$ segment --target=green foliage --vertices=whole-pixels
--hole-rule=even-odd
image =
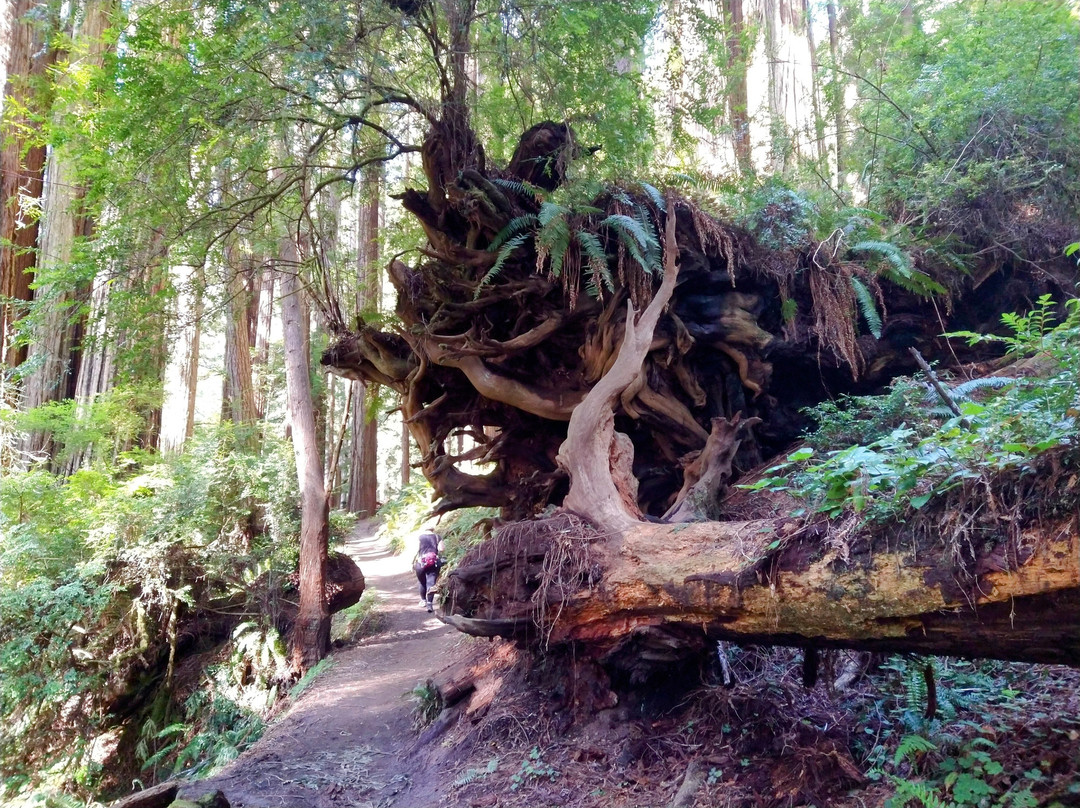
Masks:
[[[996,396],[984,402],[967,401],[960,407],[961,413],[928,430],[927,416],[910,409],[903,387],[894,386],[892,394],[875,405],[856,399],[856,408],[845,412],[830,402],[817,408],[815,418],[821,425],[816,442],[826,447],[849,436],[866,442],[816,455],[795,453],[750,488],[784,490],[806,500],[812,509],[835,518],[847,510],[861,514],[868,520],[894,519],[908,509],[922,509],[932,497],[1010,469],[1027,470],[1039,454],[1055,447],[1074,446],[1077,415],[1080,411],[1080,386],[1074,370],[1080,360],[1080,301],[1070,300],[1066,305],[1068,316],[1053,327],[1052,302],[1044,297],[1029,315],[1008,314],[1002,319],[1012,332],[1011,336],[958,335],[977,340],[996,340],[1008,346],[1013,355],[1043,354],[1057,369],[1047,378],[1002,388]]]
[[[851,252],[867,252],[880,255],[885,259],[885,263],[879,274],[904,289],[926,297],[946,293],[946,288],[925,274],[913,268],[907,255],[895,245],[886,241],[864,240],[851,245]]]
[[[145,429],[152,411],[161,406],[162,396],[160,389],[145,386],[133,388],[120,387],[98,395],[93,401],[77,403],[71,399],[49,403],[19,414],[15,420],[15,426],[19,431],[44,433],[50,437],[56,449],[56,461],[61,462],[84,450],[94,449],[99,460],[109,464],[117,463],[120,454],[134,443]]]
[[[817,427],[806,436],[807,443],[819,452],[844,448],[856,444],[868,444],[884,436],[911,418],[912,413],[916,411],[925,388],[908,379],[900,378],[891,383],[887,393],[875,396],[842,396],[834,401],[826,401],[803,412],[814,419]]]
[[[299,680],[289,689],[288,694],[289,699],[295,701],[313,684],[316,679],[324,674],[332,668],[334,663],[331,658],[324,658],[307,670]]]
[[[875,338],[881,338],[883,324],[872,294],[861,280],[853,275],[850,280],[859,308],[867,324],[868,329]]]
[[[657,2],[573,1],[569,2],[501,5],[496,13],[481,13],[474,26],[480,75],[489,79],[476,99],[474,121],[492,159],[501,164],[507,163],[522,131],[540,120],[570,121],[583,147],[601,147],[590,157],[571,166],[574,173],[608,177],[638,174],[651,155],[653,139],[653,110],[644,81],[646,37],[655,17]]]
[[[420,729],[429,725],[437,718],[443,707],[441,697],[438,690],[431,682],[419,682],[407,695],[413,706],[413,724],[415,729]]]
[[[1005,347],[1008,355],[1015,358],[1044,352],[1053,348],[1061,348],[1057,343],[1066,335],[1070,335],[1080,329],[1080,300],[1072,299],[1065,303],[1066,317],[1062,323],[1055,325],[1058,318],[1056,312],[1057,306],[1049,293],[1039,297],[1035,305],[1027,314],[1005,313],[1000,319],[1010,334],[981,334],[968,331],[952,332],[944,336],[966,339],[969,345],[984,343],[995,343]]]
[[[420,480],[403,487],[379,509],[378,515],[382,521],[378,536],[387,538],[391,551],[397,554],[409,549],[409,541],[421,528],[431,507],[432,501],[432,490],[427,480]]]
[[[1016,778],[1004,776],[1004,766],[993,758],[992,753],[997,746],[994,741],[980,735],[962,746],[954,756],[948,756],[941,760],[933,776],[920,780],[890,774],[889,777],[896,787],[894,795],[884,803],[887,808],[905,808],[912,805],[924,808],[1006,808],[1035,808],[1040,802],[1032,795],[1032,786],[1044,775],[1036,768]],[[918,756],[937,751],[936,745],[916,734],[904,737],[894,756],[894,767],[906,763],[913,769],[919,762]]]
[[[537,747],[533,747],[526,757],[522,759],[519,771],[511,777],[511,790],[515,791],[525,786],[528,782],[542,779],[553,782],[560,776],[560,772],[553,766],[544,762],[541,750]]]
[[[582,285],[588,295],[599,298],[615,289],[608,250],[621,249],[647,274],[659,272],[662,254],[657,228],[647,204],[640,203],[623,191],[616,191],[612,198],[624,208],[629,208],[633,215],[616,211],[598,220],[603,211],[593,205],[592,200],[599,188],[592,182],[581,182],[555,191],[550,199],[543,199],[538,213],[515,217],[494,237],[487,248],[489,252],[498,251],[495,262],[482,278],[475,292],[476,297],[503,272],[511,256],[531,239],[536,257],[536,272],[542,272],[546,269],[552,279],[561,279],[573,306]],[[642,184],[647,197],[662,212],[665,202],[654,186]]]
[[[870,3],[868,14],[851,13],[847,17],[854,46],[846,53],[842,86],[850,81],[860,96],[853,113],[857,126],[848,156],[851,170],[859,172],[870,193],[870,205],[937,232],[949,232],[975,250],[993,248],[991,242],[1005,243],[1022,258],[1050,258],[1044,244],[1056,221],[1068,221],[1080,203],[1080,107],[1075,91],[1075,54],[1080,41],[1080,26],[1068,2],[1026,3],[999,1],[983,3],[915,4],[917,14],[932,18],[904,29],[896,2]],[[1001,60],[1001,53],[1018,54],[1015,60]],[[1033,223],[1024,211],[1038,211]]]
[[[470,548],[483,541],[488,537],[491,527],[499,517],[499,509],[492,507],[471,507],[457,510],[448,515],[440,525],[438,530],[445,543],[444,556],[450,569],[456,565]]]
[[[484,768],[480,769],[470,768],[454,781],[454,786],[460,787],[480,780],[497,771],[500,760],[497,755],[488,761]]]
[[[198,434],[186,455],[163,459],[147,453],[125,453],[118,467],[82,470],[65,479],[40,470],[0,477],[0,707],[5,729],[0,735],[0,799],[10,801],[75,778],[88,791],[100,773],[85,755],[94,737],[110,725],[102,707],[110,695],[146,687],[147,711],[131,719],[141,723],[142,756],[156,772],[192,765],[199,754],[220,762],[258,735],[258,717],[266,714],[288,673],[283,644],[274,629],[274,601],[265,597],[281,588],[296,564],[297,497],[289,447],[269,441],[260,453],[247,452],[232,429]],[[172,623],[217,598],[248,606],[249,616],[238,625],[201,691],[215,698],[176,704],[167,681],[138,682],[147,660],[165,659],[172,639]]]
[[[742,218],[742,223],[751,230],[764,246],[777,250],[801,250],[810,245],[818,214],[818,206],[803,193],[788,187],[778,178],[771,178],[751,194],[747,204],[747,211]]]
[[[377,593],[372,589],[366,588],[359,602],[333,615],[332,620],[331,637],[333,641],[353,642],[381,631],[386,625],[386,615],[381,609],[381,602]]]

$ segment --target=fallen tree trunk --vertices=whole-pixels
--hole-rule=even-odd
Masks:
[[[978,560],[976,576],[956,569],[949,546],[917,546],[915,539],[860,536],[850,547],[828,541],[837,534],[833,525],[788,519],[682,524],[637,524],[613,541],[581,530],[573,538],[591,573],[603,577],[594,583],[579,576],[579,586],[537,612],[537,599],[513,600],[509,593],[541,590],[549,555],[537,560],[502,547],[502,572],[466,586],[452,574],[445,608],[451,622],[467,633],[504,635],[528,642],[569,643],[589,648],[589,654],[635,669],[668,664],[705,649],[715,641],[983,657],[1043,663],[1080,664],[1080,547],[1076,514],[1022,530],[1013,552],[997,550]],[[568,556],[554,541],[549,556]]]
[[[451,130],[438,129],[423,145],[428,189],[408,189],[400,198],[429,236],[419,265],[390,264],[400,323],[392,333],[342,325],[321,362],[340,375],[385,385],[400,394],[405,422],[421,452],[420,467],[434,488],[437,513],[474,505],[498,506],[505,520],[525,520],[555,505],[565,509],[553,519],[515,522],[472,551],[447,579],[442,618],[465,633],[575,646],[587,655],[625,668],[660,666],[709,649],[716,640],[982,656],[1074,663],[1080,646],[1075,495],[1052,518],[1003,516],[974,539],[940,540],[923,511],[888,528],[794,518],[795,503],[720,513],[718,500],[727,485],[789,448],[809,426],[803,408],[846,393],[869,393],[917,367],[910,346],[932,361],[960,359],[938,335],[947,330],[988,330],[1009,303],[989,286],[952,278],[949,305],[940,306],[915,287],[860,264],[843,240],[784,250],[768,248],[740,226],[718,221],[691,201],[646,185],[608,189],[583,206],[547,194],[563,176],[529,173],[539,154],[560,165],[574,157],[570,129],[550,122],[528,130],[506,170],[459,157],[476,151],[472,132],[453,149]],[[1050,276],[1013,275],[1030,297],[1069,285]],[[927,282],[944,267],[920,262],[916,273]],[[866,311],[875,300],[889,311]]]

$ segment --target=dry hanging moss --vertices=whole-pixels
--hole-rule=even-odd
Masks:
[[[581,518],[569,512],[561,512],[544,519],[510,523],[499,529],[491,539],[471,549],[447,579],[447,608],[451,613],[474,619],[528,619],[538,632],[537,637],[542,641],[549,635],[567,600],[598,583],[601,572],[594,545],[604,536]]]

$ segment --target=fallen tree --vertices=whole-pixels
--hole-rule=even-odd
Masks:
[[[1075,475],[1055,474],[1030,502],[987,515],[978,543],[963,529],[937,541],[926,513],[906,524],[867,525],[848,519],[796,516],[797,504],[772,495],[744,496],[740,515],[720,501],[731,483],[791,445],[807,424],[801,408],[840,393],[872,389],[916,367],[916,356],[961,358],[935,336],[950,328],[986,328],[987,296],[1013,287],[956,283],[949,289],[953,306],[937,306],[924,294],[939,283],[911,266],[904,276],[873,271],[855,261],[841,234],[799,249],[765,250],[749,232],[709,216],[691,202],[648,186],[609,189],[585,206],[551,195],[576,147],[566,125],[544,124],[527,131],[506,171],[486,166],[471,134],[468,149],[450,150],[437,126],[423,146],[429,189],[405,191],[401,201],[423,224],[428,240],[420,266],[390,265],[401,326],[395,333],[342,325],[322,363],[341,375],[390,386],[401,395],[403,415],[421,451],[420,466],[438,495],[436,513],[472,505],[498,505],[511,522],[451,574],[441,619],[472,635],[512,637],[541,644],[573,643],[587,655],[633,671],[697,654],[715,640],[965,655],[1075,664],[1080,641]],[[1032,293],[1056,287],[1052,275],[1026,279]],[[552,520],[522,522],[552,504],[565,510]],[[934,506],[961,515],[970,502],[947,500]],[[459,468],[465,460],[487,465],[490,472],[472,475]],[[467,451],[454,450],[459,434],[471,439]],[[979,307],[962,303],[980,293]]]

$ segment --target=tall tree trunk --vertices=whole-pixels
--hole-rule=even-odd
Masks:
[[[0,158],[0,304],[0,359],[11,369],[25,360],[25,349],[16,349],[12,344],[13,324],[20,316],[19,301],[29,301],[32,297],[30,287],[35,259],[34,248],[37,240],[38,220],[23,210],[23,203],[41,198],[46,152],[44,145],[33,143],[34,137],[22,133],[38,131],[40,124],[11,112],[13,104],[5,101]],[[3,8],[7,26],[7,45],[5,99],[10,98],[19,108],[32,107],[32,83],[40,80],[55,59],[55,51],[47,45],[50,34],[39,18],[29,16],[30,12],[46,6],[36,0],[7,0]]]
[[[112,389],[115,377],[115,346],[108,336],[108,314],[111,279],[109,272],[99,272],[92,283],[90,297],[90,310],[80,352],[80,359],[74,393],[77,418],[85,417],[97,396]],[[65,461],[63,473],[70,474],[90,461],[94,447],[87,447],[74,453]]]
[[[330,623],[324,588],[328,547],[328,506],[317,442],[310,373],[307,328],[299,280],[295,272],[298,264],[295,244],[287,237],[282,244],[281,257],[286,268],[280,275],[286,379],[293,446],[301,495],[300,588],[300,604],[292,638],[292,661],[297,670],[308,670],[327,654],[330,640]]]
[[[843,166],[845,123],[844,95],[842,78],[839,71],[840,59],[840,51],[837,9],[834,0],[829,0],[826,4],[829,34],[830,59],[832,66],[832,92],[829,101],[832,111],[835,134],[835,148],[836,182],[838,191],[844,187],[844,170]]]
[[[76,238],[89,236],[93,228],[93,222],[80,208],[86,190],[80,186],[73,158],[63,146],[52,146],[49,151],[45,176],[36,278],[39,285],[35,293],[41,315],[30,341],[28,356],[32,370],[25,378],[23,392],[23,407],[28,410],[69,396],[70,382],[76,371],[78,341],[83,324],[73,316],[75,302],[87,292],[65,280],[64,276],[71,261]],[[70,61],[81,70],[100,68],[103,63],[106,46],[104,39],[112,6],[111,0],[88,0],[75,35]],[[43,433],[32,433],[24,441],[24,451],[37,454],[47,448],[48,436]],[[54,117],[59,123],[64,116],[78,115],[81,111],[77,108],[54,109]],[[65,72],[60,83],[69,82]]]
[[[401,435],[401,455],[400,478],[402,487],[409,485],[411,476],[411,437],[403,412],[402,416]]]
[[[811,71],[810,89],[813,118],[813,129],[815,137],[815,157],[818,162],[824,165],[827,159],[827,152],[825,144],[825,124],[820,105],[821,87],[820,70],[813,27],[813,19],[809,0],[802,0],[802,11],[805,21],[807,43],[810,57]]]
[[[752,171],[749,113],[749,102],[747,76],[748,58],[745,45],[746,26],[742,0],[723,0],[725,25],[727,31],[728,83],[727,98],[736,162],[742,175],[749,175]]]
[[[258,416],[253,382],[251,354],[251,336],[253,332],[250,317],[252,292],[250,286],[250,268],[234,246],[227,246],[225,252],[227,287],[225,342],[225,374],[222,407],[222,419],[231,421],[243,431],[252,428]],[[244,443],[249,436],[244,435]]]
[[[360,389],[354,391],[352,420],[352,442],[350,456],[350,483],[346,506],[349,511],[365,516],[373,516],[377,508],[377,436],[378,424],[374,418],[368,419],[367,414],[375,386],[362,382],[356,382]],[[362,201],[359,207],[357,258],[358,283],[357,306],[362,313],[378,311],[381,293],[380,275],[378,264],[379,209],[381,182],[381,168],[375,164],[365,168],[361,187]]]
[[[178,276],[176,286],[181,290],[177,299],[177,312],[183,315],[179,324],[180,338],[174,357],[174,391],[165,406],[165,412],[179,412],[180,417],[171,419],[163,425],[162,438],[162,450],[169,452],[180,452],[189,438],[193,436],[198,388],[198,374],[201,345],[202,320],[204,312],[203,273],[201,268],[196,268],[187,279]],[[184,288],[186,279],[188,288]]]
[[[258,312],[255,336],[253,361],[253,371],[258,382],[255,388],[255,403],[258,418],[262,419],[266,415],[268,389],[266,379],[266,370],[269,359],[269,349],[273,319],[274,271],[268,267],[263,267],[259,274]]]

